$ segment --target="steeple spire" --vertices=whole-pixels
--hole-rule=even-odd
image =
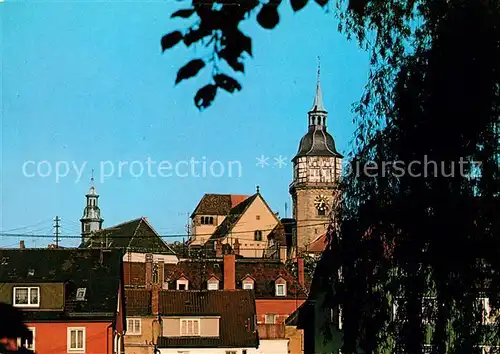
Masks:
[[[316,91],[312,109],[310,110],[313,112],[318,111],[322,112],[326,112],[326,111],[323,104],[322,93],[320,82],[320,58],[318,55],[318,61],[317,80]]]

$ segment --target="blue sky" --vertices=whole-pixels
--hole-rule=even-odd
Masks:
[[[253,59],[247,60],[245,74],[236,75],[244,90],[233,95],[220,93],[212,107],[200,113],[193,105],[195,90],[208,82],[206,74],[174,86],[177,69],[200,53],[180,46],[162,55],[160,48],[161,36],[173,30],[185,28],[183,20],[170,20],[169,15],[184,3],[171,0],[162,2],[107,1],[15,2],[0,3],[2,76],[1,197],[0,231],[42,235],[52,234],[52,218],[57,215],[61,218],[62,236],[79,235],[79,224],[93,167],[105,227],[145,215],[162,235],[184,234],[187,217],[204,193],[253,194],[257,185],[272,208],[283,216],[285,202],[290,216],[291,206],[288,190],[292,175],[290,160],[297,151],[298,142],[307,129],[307,111],[311,106],[315,89],[317,56],[321,56],[321,79],[325,105],[329,113],[328,128],[341,152],[347,153],[354,129],[351,106],[361,95],[368,73],[368,55],[338,32],[334,13],[326,13],[311,1],[302,12],[293,14],[287,1],[281,7],[281,22],[275,30],[264,30],[250,21],[241,27],[253,39]],[[137,177],[140,163],[146,169],[148,158],[153,162],[168,161],[172,166],[191,159],[211,164],[218,175],[224,167],[224,176],[201,176],[201,167],[197,167],[195,177],[185,165],[179,165],[182,176],[160,176],[154,172]],[[0,246],[14,246],[23,238],[29,247],[45,247],[51,239],[0,236]],[[57,161],[65,161],[70,167],[69,173],[56,181],[55,170]],[[36,174],[35,165],[29,164],[23,173],[23,164],[28,161],[41,164],[43,175],[51,165],[50,176],[24,176]],[[268,156],[270,165],[263,168],[256,166],[257,156]],[[241,176],[233,163],[233,176],[228,175],[229,161],[237,161],[241,167]],[[119,161],[136,162],[132,171],[126,164],[118,175]],[[286,157],[286,166],[276,167],[274,157]],[[62,245],[76,245],[77,239],[63,239]],[[82,171],[81,181],[72,165]],[[58,165],[63,173],[64,162]]]

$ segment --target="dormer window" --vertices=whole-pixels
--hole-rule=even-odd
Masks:
[[[13,290],[13,305],[16,307],[40,307],[40,297],[39,299],[40,287],[15,287]]]
[[[278,296],[282,296],[282,297],[286,296],[286,281],[282,278],[278,278],[275,283],[275,295]]]
[[[249,276],[242,281],[242,289],[247,290],[253,290],[254,288],[254,281]]]
[[[219,288],[219,280],[214,277],[213,277],[207,281],[207,290],[218,290]]]
[[[181,278],[177,280],[177,290],[188,290],[188,280],[184,278]]]

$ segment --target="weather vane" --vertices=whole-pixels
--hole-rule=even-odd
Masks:
[[[319,54],[317,58],[318,60],[318,64],[317,75],[317,79],[319,83],[320,77],[320,58]]]
[[[93,185],[94,179],[94,169],[92,169],[91,172],[91,182]]]

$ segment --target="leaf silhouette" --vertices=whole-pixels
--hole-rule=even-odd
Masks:
[[[216,86],[212,84],[208,84],[197,91],[197,92],[194,99],[196,107],[201,110],[201,109],[209,107],[215,98],[217,89],[217,86]]]
[[[178,17],[183,18],[188,18],[196,11],[193,9],[180,9],[172,14],[171,17],[172,18]]]
[[[181,41],[183,37],[182,33],[179,31],[175,31],[163,36],[161,40],[162,51],[164,52],[167,49],[171,48]]]
[[[193,59],[184,66],[183,67],[179,69],[175,83],[176,84],[177,84],[183,80],[186,79],[190,78],[198,74],[199,71],[205,66],[205,62],[203,60],[199,59]]]
[[[201,27],[196,29],[191,29],[187,32],[183,38],[183,40],[186,46],[189,47],[190,45],[199,41],[203,38],[211,34],[212,33],[212,31],[205,27]]]
[[[227,47],[219,52],[219,57],[224,59],[233,70],[241,72],[244,72],[244,67],[243,63],[241,63],[239,59],[239,55],[241,51],[235,50],[238,48],[231,47]]]
[[[308,2],[308,0],[291,0],[291,5],[294,12],[296,12],[304,8]]]
[[[327,4],[329,0],[315,0],[317,4],[318,4],[323,7]]]
[[[214,76],[214,80],[217,86],[229,92],[229,93],[233,93],[235,91],[240,91],[242,87],[241,86],[239,82],[232,78],[224,74],[218,74]]]
[[[265,5],[264,5],[257,16],[257,21],[263,28],[268,29],[273,29],[279,22],[279,15],[277,10],[277,6],[273,3],[269,3]]]

